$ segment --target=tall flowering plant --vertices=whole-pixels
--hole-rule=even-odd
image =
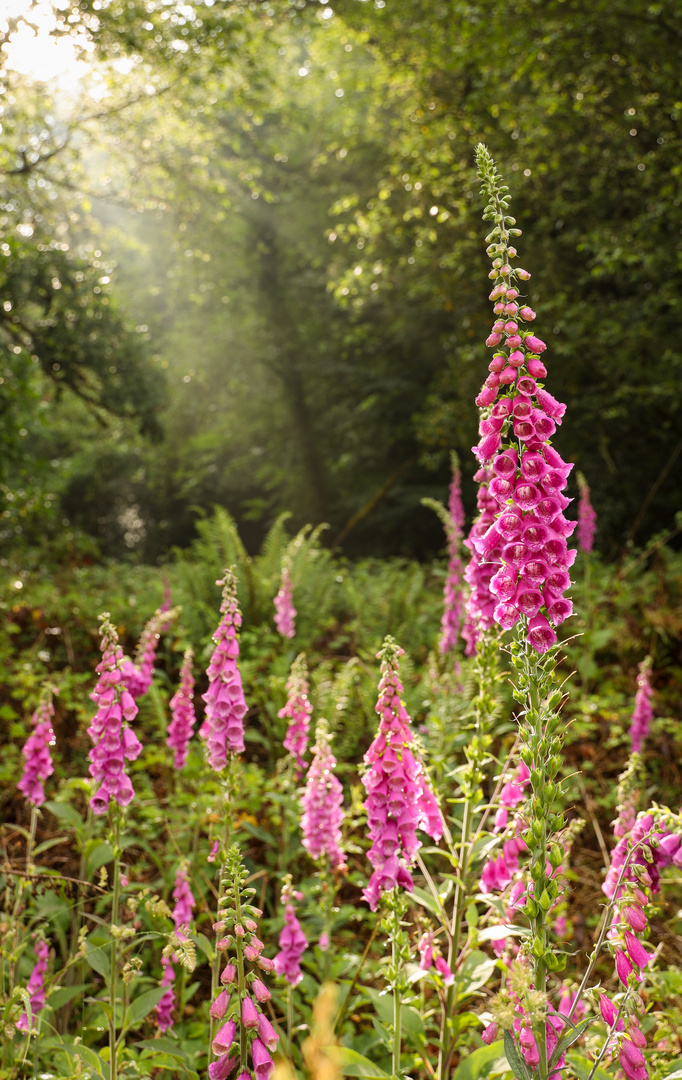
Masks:
[[[98,707],[87,731],[94,745],[89,755],[89,771],[94,782],[90,805],[94,814],[99,815],[106,812],[112,800],[121,807],[127,807],[134,797],[134,789],[126,771],[126,761],[136,759],[143,747],[129,724],[136,718],[138,710],[133,697],[128,689],[123,669],[124,663],[123,653],[118,643],[118,635],[110,620],[109,612],[100,616],[102,658],[97,667],[98,681],[91,697]]]
[[[172,719],[168,726],[166,740],[168,747],[174,751],[174,769],[179,770],[185,767],[187,760],[190,741],[196,721],[193,699],[194,680],[192,671],[193,655],[193,649],[186,649],[180,672],[180,682],[176,692],[170,701],[170,707]]]
[[[50,749],[55,743],[55,735],[52,724],[54,716],[53,688],[48,687],[31,718],[33,731],[22,748],[22,753],[25,759],[24,772],[17,786],[26,799],[35,807],[40,807],[45,801],[44,781],[54,772]]]
[[[464,511],[461,494],[461,472],[457,455],[452,453],[452,478],[449,491],[447,527],[448,555],[448,566],[444,589],[444,602],[439,645],[439,651],[444,655],[456,649],[461,629],[463,596],[463,573],[464,569],[461,556],[462,533],[464,525]]]
[[[288,719],[288,726],[283,745],[295,760],[297,773],[300,778],[306,767],[305,754],[307,749],[308,735],[312,706],[308,697],[308,674],[305,654],[301,653],[293,663],[287,685],[287,702],[278,713],[279,718]]]
[[[222,619],[213,637],[216,644],[208,669],[209,688],[202,698],[206,702],[205,718],[199,734],[206,739],[208,759],[211,768],[220,773],[226,766],[229,753],[236,754],[244,751],[244,733],[243,722],[247,710],[238,663],[239,651],[239,630],[242,620],[237,598],[236,579],[233,569],[226,569],[224,578],[215,583],[223,588],[221,608]]]
[[[303,812],[301,820],[302,844],[312,859],[327,858],[332,869],[345,869],[345,857],[341,847],[341,828],[344,817],[343,804],[343,791],[341,783],[334,773],[336,761],[331,749],[329,729],[326,720],[320,719],[317,724],[312,752],[313,759],[307,774],[305,788],[301,801]]]
[[[297,612],[293,604],[293,585],[289,568],[284,566],[281,573],[280,587],[274,598],[275,614],[274,619],[277,630],[284,637],[292,639],[295,635],[295,620]]]

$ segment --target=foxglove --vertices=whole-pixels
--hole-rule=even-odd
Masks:
[[[413,891],[413,883],[410,869],[421,844],[415,833],[418,827],[434,839],[439,839],[443,831],[442,817],[434,795],[429,785],[421,758],[410,749],[413,740],[409,715],[401,699],[403,688],[399,678],[399,657],[404,654],[391,637],[387,637],[377,657],[382,660],[378,702],[376,707],[380,720],[378,733],[363,759],[367,768],[362,780],[367,792],[366,806],[369,838],[373,842],[367,856],[374,869],[363,895],[372,910],[376,910],[381,894],[398,887]]]
[[[91,697],[99,707],[87,731],[94,745],[89,755],[89,771],[96,785],[89,803],[96,816],[107,811],[111,798],[124,808],[134,798],[134,788],[125,770],[126,760],[136,759],[142,748],[138,738],[128,725],[137,715],[137,706],[126,685],[122,669],[123,654],[118,643],[118,636],[110,621],[109,614],[100,615],[102,658],[96,669],[100,677]]]
[[[280,634],[287,638],[293,638],[295,634],[295,619],[297,612],[293,605],[293,586],[288,568],[282,568],[280,588],[274,599],[274,605],[276,610],[275,619],[275,625]]]
[[[341,845],[341,826],[344,818],[342,785],[333,772],[337,762],[331,750],[330,737],[326,721],[321,719],[317,724],[315,743],[312,749],[313,759],[307,774],[305,790],[302,799],[303,814],[301,820],[302,844],[312,858],[318,859],[326,855],[333,869],[345,869],[345,860]]]
[[[577,475],[579,490],[579,496],[577,539],[579,549],[587,553],[593,551],[594,539],[596,529],[597,515],[592,506],[590,498],[590,489],[583,474],[579,471]]]
[[[444,588],[444,608],[441,623],[441,635],[439,643],[439,651],[444,655],[454,650],[459,639],[462,617],[462,600],[463,566],[460,551],[464,521],[464,513],[461,495],[461,475],[458,459],[453,455],[453,470],[449,493],[447,538],[448,544],[448,568]]]
[[[283,744],[285,749],[295,758],[299,777],[305,769],[306,765],[305,757],[312,706],[308,697],[307,669],[305,656],[302,652],[294,661],[287,685],[287,701],[284,707],[278,711],[278,717],[288,719],[288,727]]]
[[[237,663],[239,652],[238,632],[242,621],[236,594],[236,579],[232,569],[227,569],[223,580],[215,583],[223,586],[221,613],[223,617],[213,637],[216,644],[208,669],[209,687],[203,698],[206,704],[205,720],[199,732],[206,739],[209,764],[218,773],[227,766],[227,752],[240,753],[244,750],[244,736],[243,721],[247,708],[242,686],[241,676]]]
[[[52,723],[54,712],[51,689],[49,689],[30,719],[34,729],[21,751],[25,759],[24,772],[18,784],[19,791],[37,808],[45,802],[44,781],[53,773],[53,767],[50,749],[56,742]]]
[[[31,1002],[31,1010],[33,1018],[42,1010],[45,1004],[45,978],[49,953],[49,946],[45,940],[39,940],[33,949],[37,959],[28,981],[27,989]],[[29,1031],[28,1013],[24,1011],[15,1025],[21,1031]]]
[[[633,752],[641,753],[644,740],[649,733],[651,722],[653,718],[653,711],[651,701],[652,694],[651,681],[651,658],[646,658],[639,666],[637,682],[638,688],[635,700],[630,730],[631,747]]]
[[[277,974],[283,977],[292,987],[298,985],[304,975],[299,964],[308,944],[297,917],[291,892],[282,893],[285,904],[284,924],[279,939],[279,946],[280,950],[274,957],[275,970]]]
[[[179,770],[184,768],[187,760],[189,744],[196,720],[193,701],[194,678],[192,672],[193,651],[189,649],[185,652],[180,673],[180,683],[178,689],[170,701],[170,707],[172,719],[168,726],[166,743],[174,752],[174,769]]]

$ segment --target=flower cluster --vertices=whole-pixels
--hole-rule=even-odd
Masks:
[[[174,888],[172,895],[175,902],[172,914],[176,937],[181,941],[187,940],[187,936],[182,928],[187,928],[190,923],[195,902],[189,883],[187,875],[187,864],[182,864],[176,872]],[[173,964],[177,961],[177,957],[173,954],[169,956],[163,956],[162,961],[164,969],[161,985],[169,988],[157,1004],[157,1022],[160,1030],[164,1032],[170,1027],[172,1011],[175,1005],[175,994],[172,987],[175,977]]]
[[[112,798],[123,808],[134,798],[134,789],[125,769],[125,761],[136,759],[142,748],[138,738],[128,725],[136,716],[138,709],[132,696],[127,688],[122,669],[123,654],[118,642],[118,636],[110,621],[109,613],[100,616],[102,658],[96,669],[100,679],[90,697],[99,707],[87,731],[94,745],[89,755],[89,771],[96,785],[90,803],[93,812],[98,815],[106,812]]]
[[[562,514],[571,501],[563,494],[572,465],[565,463],[550,441],[567,408],[544,389],[543,380],[548,372],[541,357],[547,345],[528,328],[536,313],[521,301],[519,285],[529,279],[529,272],[511,265],[518,252],[509,243],[510,237],[520,235],[521,230],[510,227],[514,221],[505,214],[509,198],[501,194],[499,177],[487,150],[480,146],[476,156],[490,202],[484,216],[497,222],[488,238],[488,253],[493,259],[491,300],[496,318],[486,344],[495,350],[489,369],[490,373],[476,401],[481,410],[478,444],[472,450],[486,471],[488,492],[499,505],[493,522],[483,534],[470,539],[481,560],[498,567],[489,584],[498,602],[494,610],[495,621],[506,630],[527,619],[527,639],[536,651],[543,653],[557,640],[554,628],[572,614],[572,603],[563,597],[570,584],[569,570],[577,552],[567,549],[567,540],[577,525]]]
[[[227,752],[238,753],[244,751],[244,735],[243,722],[247,709],[238,664],[239,650],[238,633],[242,620],[237,600],[236,579],[233,570],[227,569],[224,578],[215,584],[223,587],[221,609],[222,619],[213,637],[216,644],[208,669],[209,687],[203,698],[206,704],[205,719],[199,734],[206,739],[209,764],[218,773],[227,765]]]
[[[294,661],[287,684],[287,701],[284,707],[278,711],[278,716],[289,721],[287,730],[283,743],[284,748],[295,758],[299,777],[305,769],[306,765],[305,757],[312,706],[308,698],[308,684],[305,654],[301,653]]]
[[[293,638],[295,634],[295,619],[297,612],[293,605],[293,586],[288,568],[284,567],[281,574],[280,588],[274,599],[274,605],[276,610],[275,619],[275,625],[280,634],[287,638]]]
[[[611,854],[611,862],[601,889],[608,898],[619,897],[628,884],[644,883],[655,894],[660,888],[660,871],[672,865],[682,869],[682,836],[678,831],[670,829],[652,812],[639,813],[633,828],[619,840]]]
[[[413,741],[409,715],[401,699],[403,688],[399,678],[399,657],[404,654],[391,637],[387,637],[377,657],[382,660],[378,702],[376,707],[380,720],[378,733],[363,759],[367,768],[362,780],[367,792],[368,834],[372,844],[367,856],[374,869],[369,882],[363,893],[372,910],[376,910],[381,894],[397,887],[414,890],[410,868],[421,844],[416,835],[417,827],[438,841],[443,831],[443,820],[434,795],[429,785],[421,759],[410,748]]]
[[[218,952],[226,955],[226,961],[220,976],[221,989],[210,1007],[211,1020],[221,1022],[212,1039],[211,1049],[216,1058],[208,1066],[209,1080],[224,1080],[236,1070],[238,1080],[250,1080],[249,1061],[256,1080],[270,1080],[275,1067],[271,1055],[277,1047],[279,1036],[260,1007],[270,999],[271,993],[260,977],[262,972],[273,973],[275,963],[262,955],[264,946],[256,935],[261,910],[250,904],[255,890],[243,888],[246,875],[238,849],[234,846],[228,851],[223,882],[223,891],[214,928],[218,934],[228,933],[219,939],[216,946]]]
[[[45,978],[49,953],[49,947],[46,941],[42,939],[37,941],[34,950],[37,960],[28,981],[27,991],[30,996],[32,1014],[35,1019],[37,1013],[41,1011],[45,1004]],[[29,1030],[28,1012],[24,1011],[15,1025],[19,1030],[24,1032]]]
[[[297,985],[302,979],[303,975],[300,965],[301,959],[307,947],[308,942],[297,918],[293,900],[303,900],[303,894],[292,890],[288,883],[282,891],[282,901],[285,905],[284,924],[279,937],[279,951],[274,958],[275,970],[277,974],[283,977],[292,987]]]
[[[303,813],[301,819],[302,844],[312,858],[319,859],[326,855],[333,869],[345,869],[345,858],[341,846],[341,826],[344,818],[342,785],[333,772],[337,762],[331,750],[330,737],[326,721],[321,718],[316,727],[315,742],[312,751],[312,762],[308,771],[302,802]]]
[[[126,686],[130,694],[136,699],[144,695],[151,686],[157,649],[161,631],[167,626],[173,614],[163,605],[155,613],[144,627],[136,652],[134,662],[126,657],[121,664],[121,668]]]
[[[23,774],[18,784],[18,788],[25,797],[37,807],[41,806],[45,800],[44,781],[53,773],[53,765],[49,747],[55,745],[55,738],[52,722],[54,711],[52,696],[53,691],[49,689],[30,719],[34,729],[22,749],[22,753],[26,760]]]
[[[448,542],[448,566],[444,589],[444,608],[441,623],[441,636],[439,642],[439,651],[444,655],[455,649],[459,637],[462,618],[462,592],[463,566],[460,551],[460,546],[464,521],[464,513],[461,495],[461,473],[456,455],[453,454],[453,470],[449,493],[447,538]]]
[[[630,730],[631,747],[633,752],[641,753],[643,742],[649,732],[651,722],[653,718],[653,711],[651,701],[652,694],[651,681],[651,658],[647,657],[640,665],[637,680],[638,689],[636,694]]]
[[[446,987],[454,985],[454,975],[447,962],[440,952],[435,940],[435,933],[427,930],[422,936],[417,945],[417,950],[420,956],[419,968],[424,971],[429,971],[434,967]]]
[[[174,769],[183,769],[187,760],[189,743],[196,720],[193,699],[194,678],[192,672],[193,653],[192,649],[186,649],[180,672],[180,681],[178,689],[170,701],[170,707],[172,719],[168,726],[166,743],[174,752]]]
[[[597,515],[591,504],[590,495],[590,489],[583,474],[579,471],[577,475],[579,490],[578,523],[577,530],[577,540],[579,549],[587,553],[593,551],[594,539],[596,529]]]

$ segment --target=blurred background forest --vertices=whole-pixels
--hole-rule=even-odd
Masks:
[[[466,508],[473,512],[474,397],[485,375],[489,321],[480,200],[472,162],[475,143],[486,141],[512,186],[522,264],[533,274],[529,294],[549,349],[552,393],[569,403],[560,451],[586,474],[600,518],[599,545],[607,559],[678,527],[682,370],[678,336],[682,290],[681,7],[675,0],[517,0],[333,0],[333,6],[296,0],[231,3],[220,0],[61,0],[54,4],[6,0],[0,7],[2,37],[0,194],[0,507],[3,547],[41,550],[43,559],[130,558],[157,563],[195,538],[197,517],[220,504],[233,514],[248,549],[255,550],[279,511],[292,511],[292,526],[328,521],[325,542],[351,555],[433,556],[443,545],[440,523],[419,499],[445,496],[451,447],[464,460]]]

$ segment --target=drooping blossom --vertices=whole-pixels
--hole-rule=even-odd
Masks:
[[[682,869],[682,836],[669,830],[655,812],[639,813],[632,829],[618,841],[611,854],[611,862],[601,889],[610,898],[621,895],[627,885],[646,885],[654,894],[660,890],[660,871],[672,865]]]
[[[578,471],[577,476],[579,491],[578,522],[577,534],[578,548],[588,554],[593,550],[594,540],[596,529],[597,515],[591,504],[590,489],[583,474]]]
[[[216,644],[208,669],[209,687],[203,698],[206,703],[205,719],[199,734],[206,739],[209,764],[217,773],[226,767],[228,751],[238,754],[244,750],[244,736],[243,721],[247,711],[240,673],[237,663],[239,652],[238,632],[242,619],[237,600],[236,579],[233,570],[227,569],[224,578],[215,584],[223,586],[221,609],[222,619],[213,637]]]
[[[344,818],[343,803],[343,789],[339,780],[334,774],[336,760],[331,750],[330,737],[326,721],[320,718],[316,728],[315,743],[312,749],[312,762],[308,771],[302,802],[303,813],[301,820],[302,844],[312,858],[318,859],[326,855],[333,869],[345,869],[345,858],[341,846],[341,826]]]
[[[177,690],[170,702],[170,707],[172,719],[168,726],[166,743],[174,752],[174,768],[178,770],[184,768],[187,760],[189,744],[196,720],[193,699],[194,678],[192,673],[193,649],[187,649],[184,656],[180,672],[180,682]]]
[[[450,968],[445,958],[441,955],[440,950],[435,941],[435,933],[431,931],[426,931],[416,946],[420,956],[419,968],[424,971],[430,971],[434,968],[446,987],[453,985],[455,980],[454,974]]]
[[[284,923],[279,939],[279,951],[274,958],[275,970],[278,975],[283,976],[292,987],[297,985],[304,976],[299,964],[308,944],[307,940],[298,920],[293,902],[294,896],[290,888],[285,886],[282,896],[282,900],[285,904]]]
[[[444,655],[455,649],[459,638],[462,623],[463,585],[463,566],[460,550],[464,520],[464,513],[461,495],[461,473],[457,456],[452,454],[452,479],[449,493],[447,539],[448,545],[448,566],[444,589],[444,605],[441,623],[441,634],[439,642],[439,651]]]
[[[491,300],[497,317],[487,342],[495,351],[489,366],[490,373],[476,401],[480,409],[479,442],[472,450],[488,476],[488,493],[498,504],[493,521],[484,533],[470,537],[481,562],[496,565],[489,587],[497,599],[493,618],[505,631],[520,623],[525,638],[538,653],[545,653],[557,640],[555,628],[572,613],[572,602],[563,596],[571,584],[568,572],[577,552],[567,547],[567,539],[577,526],[562,514],[571,501],[563,494],[572,465],[565,462],[550,442],[567,408],[545,390],[542,381],[548,372],[542,359],[547,345],[523,325],[536,317],[532,309],[518,306],[519,286],[531,277],[527,270],[513,269],[511,263],[518,253],[502,238],[487,249],[493,259]],[[498,178],[488,152],[482,146],[477,154],[481,172],[490,183]]]
[[[287,638],[293,638],[295,634],[295,619],[297,612],[293,604],[293,585],[288,567],[282,568],[280,587],[274,599],[274,604],[276,612],[274,621],[277,629],[281,635]]]
[[[134,661],[126,657],[122,663],[121,668],[126,686],[131,695],[136,699],[148,692],[152,682],[156,653],[161,632],[171,621],[175,613],[162,605],[148,621],[143,630],[137,647]]]
[[[109,614],[100,615],[102,658],[96,669],[99,676],[98,683],[90,696],[98,708],[87,731],[94,745],[89,755],[89,771],[94,781],[95,788],[89,804],[96,815],[106,812],[112,798],[122,807],[128,806],[134,796],[133,786],[125,770],[126,760],[135,760],[143,747],[129,725],[138,713],[137,705],[126,686],[122,670],[123,654],[118,642],[118,636],[110,621]]]
[[[245,875],[238,849],[233,846],[227,853],[223,884],[227,886],[221,901],[214,929],[219,936],[216,946],[218,953],[226,953],[226,962],[220,975],[218,992],[210,1006],[210,1015],[216,1022],[211,1050],[217,1058],[208,1065],[209,1080],[224,1080],[235,1071],[239,1080],[251,1080],[252,1073],[263,1080],[269,1080],[275,1067],[271,1054],[277,1049],[279,1036],[260,1006],[268,1002],[272,995],[261,979],[261,973],[274,971],[274,962],[263,955],[264,944],[256,936],[262,911],[252,905],[251,900],[254,890],[242,887]],[[229,937],[220,937],[229,926]]]
[[[182,941],[188,939],[184,929],[189,927],[195,902],[189,883],[187,875],[188,868],[186,863],[182,863],[176,872],[172,896],[175,902],[172,912],[172,917],[177,938]],[[157,1023],[160,1030],[164,1033],[172,1024],[172,1012],[175,1006],[175,993],[172,985],[175,978],[174,963],[177,963],[177,957],[174,952],[170,957],[162,956],[162,965],[164,969],[161,985],[168,988],[157,1005]]]
[[[287,703],[278,713],[278,717],[288,719],[288,727],[283,743],[284,748],[295,758],[299,777],[306,767],[305,755],[307,747],[310,718],[312,707],[308,697],[308,676],[305,654],[301,653],[293,663],[287,685]]]
[[[653,711],[651,701],[652,694],[651,681],[651,658],[647,657],[639,666],[637,682],[638,689],[636,694],[630,729],[631,748],[633,752],[641,753],[643,742],[649,732],[651,722],[653,718]]]
[[[39,808],[45,801],[44,781],[53,773],[52,759],[49,747],[55,745],[55,738],[52,722],[54,715],[54,708],[52,698],[53,690],[49,687],[31,718],[31,722],[34,729],[21,750],[25,760],[24,772],[17,786],[26,799]]]
[[[375,911],[382,893],[400,887],[412,892],[413,884],[410,870],[421,843],[415,834],[418,827],[437,841],[443,833],[443,821],[436,799],[429,785],[421,758],[410,749],[413,740],[409,715],[401,699],[403,688],[399,678],[399,657],[404,654],[391,637],[387,637],[377,657],[382,660],[377,709],[380,719],[378,733],[364,757],[367,768],[362,780],[367,792],[366,804],[369,839],[373,842],[367,856],[374,869],[363,896]]]
[[[42,939],[37,941],[34,947],[34,952],[37,959],[28,981],[26,990],[30,996],[32,1017],[34,1021],[37,1014],[45,1007],[45,978],[49,953],[49,947],[46,941]],[[16,1023],[16,1027],[21,1031],[29,1031],[29,1025],[28,1012],[24,1011]]]

